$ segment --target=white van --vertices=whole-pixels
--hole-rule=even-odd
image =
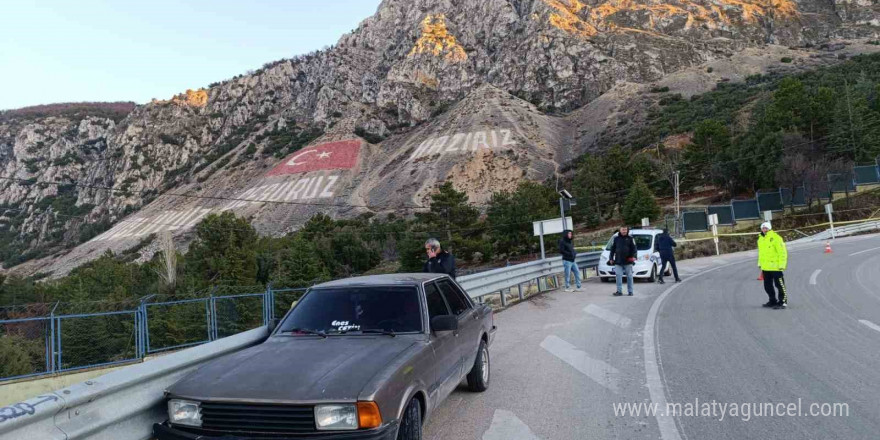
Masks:
[[[654,282],[660,272],[660,260],[658,252],[654,252],[655,238],[663,232],[659,229],[632,229],[628,232],[634,239],[637,249],[637,259],[633,267],[633,279],[643,279],[649,282]],[[614,267],[607,265],[610,255],[610,250],[614,239],[619,234],[615,233],[611,238],[603,251],[598,266],[598,272],[600,277],[603,282],[612,282],[615,277]],[[668,276],[670,267],[664,267]]]

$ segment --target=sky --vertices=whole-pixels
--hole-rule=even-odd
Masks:
[[[5,2],[0,13],[0,110],[40,104],[86,101],[132,101],[143,104],[153,98],[166,99],[187,89],[196,89],[261,67],[264,63],[305,53],[335,44],[342,35],[356,28],[361,21],[374,14],[381,0],[176,0],[131,1],[127,0],[16,0]]]

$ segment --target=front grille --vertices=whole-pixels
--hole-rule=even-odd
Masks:
[[[203,402],[201,406],[202,422],[202,429],[211,431],[273,434],[274,433],[304,433],[316,431],[314,412],[313,406],[293,406],[262,404],[216,403]]]

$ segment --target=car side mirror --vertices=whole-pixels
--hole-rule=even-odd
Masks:
[[[275,330],[280,322],[280,318],[275,318],[271,320],[270,320],[268,324],[268,334],[271,335]]]
[[[458,320],[456,316],[452,315],[440,315],[442,316],[437,316],[431,319],[431,331],[438,332],[453,331],[458,329]]]

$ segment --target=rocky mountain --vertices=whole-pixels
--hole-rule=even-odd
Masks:
[[[249,218],[261,233],[277,234],[292,230],[318,211],[343,216],[369,212],[417,212],[437,183],[450,179],[479,203],[496,191],[512,188],[522,178],[541,180],[553,176],[575,157],[613,142],[625,142],[652,101],[645,89],[663,82],[686,95],[710,89],[716,83],[776,69],[802,69],[835,62],[840,55],[876,50],[865,41],[878,38],[880,0],[385,0],[373,15],[327,50],[270,63],[251,73],[135,108],[122,119],[83,110],[72,115],[11,112],[0,114],[0,244],[5,267],[53,254],[23,266],[22,270],[63,272],[109,249],[121,251],[154,234],[170,230],[185,240],[189,227],[209,213],[227,209]],[[68,253],[58,251],[88,241]],[[795,61],[780,65],[781,57]]]

